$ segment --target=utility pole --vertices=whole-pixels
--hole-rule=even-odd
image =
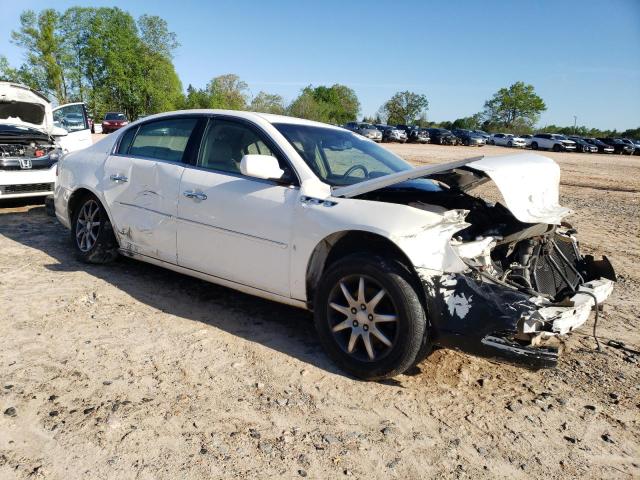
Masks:
[[[574,124],[573,131],[574,135],[576,134],[577,118],[577,116],[575,115],[573,115],[574,119]]]

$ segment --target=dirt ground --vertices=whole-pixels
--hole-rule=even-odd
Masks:
[[[640,356],[605,345],[609,339],[621,340],[637,351],[640,347],[640,157],[548,153],[562,165],[562,203],[577,212],[569,219],[580,232],[584,251],[608,255],[619,273],[619,282],[600,319],[599,332],[604,352],[597,353],[591,333],[593,319],[566,340],[566,350],[557,369],[534,372],[438,349],[413,372],[384,383],[359,382],[344,375],[327,360],[317,341],[309,314],[124,258],[108,266],[87,266],[74,259],[68,233],[37,204],[13,202],[0,211],[0,478],[70,479],[103,478],[343,478],[635,478],[640,478]],[[403,145],[390,145],[391,149],[415,163],[433,163],[482,154],[506,154],[507,149]]]

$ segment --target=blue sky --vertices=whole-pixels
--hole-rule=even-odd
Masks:
[[[430,102],[429,120],[451,120],[476,113],[496,90],[519,80],[533,84],[548,106],[539,123],[572,125],[576,114],[579,124],[602,128],[628,129],[640,126],[640,0],[492,1],[343,1],[204,1],[174,0],[136,1],[0,0],[0,50],[14,66],[22,61],[22,53],[10,41],[9,31],[17,27],[20,12],[25,9],[64,8],[75,5],[118,6],[136,16],[144,13],[161,15],[178,35],[181,46],[176,52],[174,63],[184,85],[204,86],[213,76],[234,72],[249,84],[252,94],[265,90],[283,95],[289,102],[306,85],[342,83],[354,88],[360,99],[363,114],[370,115],[395,92],[406,89],[426,94]]]

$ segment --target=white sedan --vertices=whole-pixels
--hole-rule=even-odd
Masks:
[[[491,136],[488,143],[495,145],[508,147],[513,148],[525,148],[527,144],[525,139],[511,134],[498,133]]]
[[[369,380],[401,374],[423,359],[435,344],[535,367],[550,367],[557,363],[558,350],[546,341],[555,335],[567,333],[585,322],[595,302],[601,303],[611,292],[615,275],[608,261],[580,255],[574,233],[560,225],[569,211],[558,204],[559,167],[553,160],[533,154],[476,158],[416,168],[370,140],[338,127],[289,117],[234,111],[194,110],[154,115],[134,123],[85,150],[66,155],[60,163],[55,196],[56,217],[71,230],[72,247],[82,261],[104,264],[124,255],[279,302],[313,310],[319,340],[333,360],[350,374]],[[466,191],[492,179],[504,197],[505,205],[485,202]]]

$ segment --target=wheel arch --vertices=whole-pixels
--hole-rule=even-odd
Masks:
[[[380,234],[364,230],[345,230],[332,233],[324,238],[317,244],[309,258],[306,271],[306,297],[309,308],[313,310],[313,300],[317,286],[324,272],[336,261],[352,253],[367,253],[383,255],[396,260],[406,267],[411,275],[417,280],[419,279],[410,259],[398,245],[388,238]]]
[[[73,217],[75,212],[79,205],[80,200],[87,195],[93,195],[100,203],[107,215],[112,226],[115,226],[111,214],[104,201],[98,193],[85,186],[78,186],[71,194],[67,203],[67,211],[70,225],[73,229]]]

